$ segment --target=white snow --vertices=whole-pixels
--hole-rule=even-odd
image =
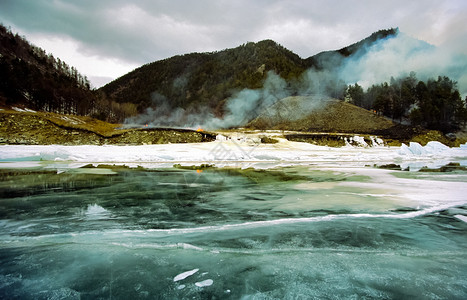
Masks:
[[[11,108],[14,110],[20,112],[27,112],[36,113],[36,111],[26,108],[22,109],[23,108],[13,107]]]
[[[192,269],[194,270],[187,271],[177,275],[177,276],[174,277],[173,281],[175,282],[186,279],[187,277],[191,276],[200,270],[198,269]]]
[[[212,279],[208,279],[200,282],[196,282],[195,285],[198,287],[204,287],[211,286],[213,284],[213,280]]]
[[[467,161],[467,144],[457,148],[450,148],[438,142],[430,142],[424,147],[417,143],[412,143],[398,147],[358,147],[348,146],[337,148],[288,141],[280,138],[277,144],[262,144],[250,139],[221,139],[207,143],[173,144],[134,146],[99,146],[91,145],[73,146],[51,145],[0,145],[0,167],[20,167],[31,166],[31,162],[57,169],[67,169],[78,168],[86,164],[116,164],[134,167],[138,166],[163,168],[171,167],[175,164],[189,165],[210,164],[219,167],[264,168],[311,164],[325,166],[353,165],[358,167],[375,164],[379,165],[393,163],[406,167],[418,169],[424,166],[440,167],[454,160],[464,165]]]

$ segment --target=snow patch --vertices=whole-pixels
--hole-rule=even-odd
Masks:
[[[378,138],[368,140],[361,137],[352,137],[352,144],[339,148],[320,146],[305,143],[282,140],[275,144],[267,144],[257,143],[251,139],[240,142],[229,137],[221,136],[216,141],[205,143],[149,145],[143,146],[97,146],[91,145],[73,146],[51,145],[0,145],[0,162],[5,167],[9,163],[15,162],[18,167],[29,162],[39,162],[62,170],[78,168],[84,164],[114,164],[132,167],[142,166],[148,168],[171,168],[174,164],[189,165],[209,164],[218,167],[258,168],[263,169],[275,167],[316,164],[337,166],[350,163],[357,166],[394,163],[400,165],[404,165],[421,162],[424,166],[434,162],[458,162],[462,163],[467,160],[467,144],[457,148],[450,148],[438,142],[430,142],[424,147],[417,143],[404,144],[400,147],[387,147],[382,145]],[[367,147],[354,147],[356,141]]]
[[[23,108],[13,107],[11,108],[14,110],[20,112],[27,112],[36,113],[36,111],[26,108],[22,109]]]
[[[213,280],[212,279],[208,279],[200,282],[196,282],[195,285],[198,287],[204,287],[211,286],[213,284]]]

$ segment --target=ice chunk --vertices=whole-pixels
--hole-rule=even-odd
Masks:
[[[427,153],[428,152],[434,154],[446,151],[446,150],[450,149],[449,147],[437,141],[429,141],[425,147],[424,147]]]
[[[177,243],[177,247],[184,249],[186,249],[202,251],[203,249],[199,247],[186,243]]]
[[[423,147],[419,143],[415,142],[410,142],[409,147],[410,151],[415,155],[424,155],[426,152]]]
[[[194,274],[200,270],[198,269],[192,269],[194,270],[187,271],[177,275],[177,276],[174,277],[173,281],[176,282],[182,280],[183,280],[188,277],[193,275]]]
[[[460,220],[466,223],[467,223],[467,216],[461,215],[456,215],[453,217],[455,217]]]
[[[198,287],[202,287],[211,286],[213,284],[213,280],[212,279],[208,279],[200,282],[196,282],[195,285]]]
[[[429,141],[425,147],[416,142],[410,142],[409,146],[408,146],[404,144],[403,143],[398,152],[398,154],[403,155],[414,155],[418,156],[427,155],[439,154],[446,151],[450,149],[449,147],[439,142],[435,141]]]
[[[409,147],[406,144],[402,143],[402,146],[401,144],[399,151],[398,149],[398,154],[403,155],[409,155],[413,153],[411,152]]]

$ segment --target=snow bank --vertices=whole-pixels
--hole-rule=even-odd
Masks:
[[[365,148],[348,146],[340,148],[313,145],[307,143],[293,142],[282,139],[277,144],[266,144],[256,143],[251,140],[232,139],[219,137],[216,141],[207,143],[151,145],[139,146],[97,146],[93,145],[73,146],[66,146],[48,145],[44,146],[22,145],[0,145],[0,165],[4,167],[24,167],[30,163],[54,165],[58,169],[78,168],[86,164],[124,164],[130,166],[159,167],[171,167],[175,164],[189,165],[208,164],[215,165],[219,167],[264,168],[298,165],[307,165],[314,164],[334,166],[342,164],[359,166],[394,163],[401,165],[419,164],[424,165],[459,161],[463,163],[467,162],[467,144],[457,148],[450,148],[438,142],[430,142],[424,147],[417,143],[412,143],[398,147],[369,147]]]
[[[13,107],[11,108],[14,110],[20,112],[27,112],[36,113],[36,111],[26,108],[22,109],[23,108]]]

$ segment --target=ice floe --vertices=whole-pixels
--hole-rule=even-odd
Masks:
[[[173,281],[175,282],[183,280],[199,271],[199,269],[195,269],[181,273],[174,277]]]
[[[213,284],[213,280],[212,279],[208,279],[200,282],[196,282],[195,285],[198,287],[204,287],[211,286]]]
[[[453,217],[455,217],[460,220],[466,223],[467,223],[467,216],[461,215],[456,215]]]

